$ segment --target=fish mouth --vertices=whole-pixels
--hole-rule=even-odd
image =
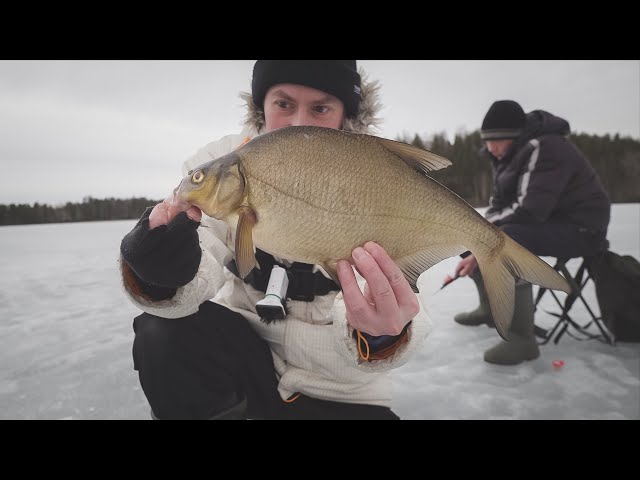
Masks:
[[[173,194],[174,199],[177,195],[182,184],[184,180],[184,177],[180,182],[178,186],[174,188],[173,193]]]
[[[167,200],[170,206],[174,209],[178,211],[186,211],[191,205],[183,197],[184,194],[181,192],[180,188],[184,180],[182,179],[179,185],[174,189],[172,193]]]

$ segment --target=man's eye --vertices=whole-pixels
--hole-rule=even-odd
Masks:
[[[327,106],[316,106],[315,105],[314,110],[317,113],[324,114],[329,112],[330,108]]]
[[[289,102],[284,100],[277,100],[276,103],[277,106],[283,109],[291,108],[289,107],[291,106]]]

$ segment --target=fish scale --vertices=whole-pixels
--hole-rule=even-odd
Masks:
[[[378,242],[398,264],[414,290],[420,274],[441,260],[469,250],[475,255],[484,278],[490,306],[498,332],[506,339],[513,312],[515,278],[521,278],[548,288],[569,291],[569,283],[545,262],[508,237],[457,195],[428,176],[426,172],[448,166],[451,162],[426,150],[384,138],[319,127],[286,127],[257,137],[228,154],[198,167],[180,183],[176,196],[183,202],[199,207],[208,215],[228,223],[236,232],[236,262],[242,275],[247,275],[255,263],[254,246],[287,260],[321,265],[339,283],[335,265],[340,258],[350,258],[353,248],[371,240]]]

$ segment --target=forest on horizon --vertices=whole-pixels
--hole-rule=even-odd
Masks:
[[[482,145],[480,134],[478,130],[469,133],[459,133],[451,143],[445,133],[434,134],[426,138],[417,134],[401,136],[395,139],[427,149],[451,160],[453,165],[445,169],[432,172],[429,175],[456,193],[474,207],[483,207],[488,205],[492,185],[490,160],[479,156]],[[627,137],[603,135],[570,134],[569,139],[584,153],[598,174],[613,203],[627,203],[640,202],[640,141]],[[162,201],[140,197],[122,199],[114,198],[98,199],[88,196],[81,202],[69,202],[55,206],[40,203],[28,204],[0,204],[0,225],[13,225],[111,220],[138,219],[146,208]]]

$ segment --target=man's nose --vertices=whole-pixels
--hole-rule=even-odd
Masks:
[[[293,117],[291,122],[291,126],[306,126],[313,125],[313,116],[305,109],[299,109]]]

